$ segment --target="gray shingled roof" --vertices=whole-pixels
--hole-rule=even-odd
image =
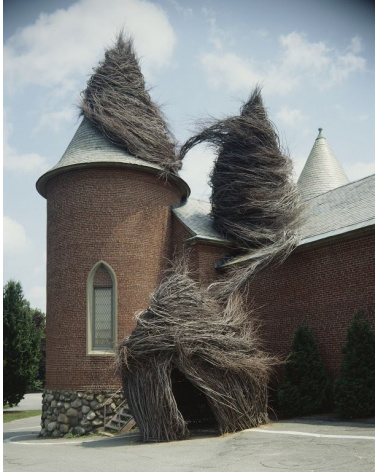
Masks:
[[[214,242],[230,243],[220,236],[213,226],[212,220],[210,217],[210,211],[211,207],[209,202],[193,199],[189,199],[181,206],[173,209],[173,212],[190,232],[195,239],[202,239]]]
[[[299,246],[328,237],[344,233],[363,227],[373,225],[375,221],[375,174],[327,192],[308,201],[305,222],[300,230],[301,240]],[[210,203],[193,199],[189,199],[186,204],[173,210],[176,215],[190,231],[194,238],[211,241],[226,242],[213,227],[210,215]]]
[[[375,175],[372,175],[329,191],[308,201],[307,217],[301,230],[301,244],[303,244],[319,239],[337,234],[344,233],[362,227],[374,224],[375,220]]]
[[[104,137],[98,129],[94,127],[90,121],[84,117],[75,134],[59,162],[50,170],[40,177],[36,184],[38,192],[45,197],[45,187],[47,182],[51,177],[63,172],[80,167],[112,165],[121,165],[131,167],[137,167],[153,173],[159,173],[163,171],[162,167],[138,158],[129,154],[124,150],[114,145]],[[179,177],[169,173],[168,178],[174,181],[178,187],[182,190],[184,196],[188,196],[190,192],[188,185]]]
[[[298,189],[304,200],[309,199],[346,184],[349,180],[339,162],[322,134],[322,129],[319,127],[319,134],[315,142],[298,180]]]

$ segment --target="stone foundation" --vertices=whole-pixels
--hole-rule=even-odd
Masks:
[[[113,391],[63,391],[45,390],[43,394],[42,406],[41,429],[40,436],[57,438],[70,434],[81,436],[88,433],[95,432],[104,427],[104,418],[106,423],[115,413],[115,411],[124,399],[122,392],[117,393]],[[105,419],[104,416],[104,407],[105,409]]]

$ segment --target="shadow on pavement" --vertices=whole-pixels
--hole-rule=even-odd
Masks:
[[[10,439],[12,439],[11,443],[12,442],[18,442],[22,441],[26,439],[30,440],[34,440],[39,439],[39,429],[38,431],[34,431],[21,430],[19,431],[4,432],[3,435],[3,441],[6,442],[10,442]]]
[[[123,435],[112,437],[114,438],[102,438],[98,440],[93,440],[82,443],[82,446],[90,448],[93,447],[115,447],[129,445],[129,446],[148,445],[164,444],[168,444],[168,442],[143,442],[140,438],[139,432],[131,432]],[[189,441],[198,439],[211,438],[220,438],[221,436],[218,431],[212,430],[200,430],[198,431],[192,431],[190,436],[182,441]],[[182,442],[180,441],[170,441],[173,442]]]

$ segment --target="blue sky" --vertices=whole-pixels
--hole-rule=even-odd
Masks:
[[[277,127],[282,140],[293,159],[297,178],[316,138],[319,126],[351,181],[374,173],[374,2],[365,0],[164,0],[152,1],[130,0],[28,0],[4,0],[4,118],[3,269],[4,283],[12,278],[20,281],[32,306],[45,310],[46,222],[46,201],[35,191],[35,183],[39,176],[58,162],[79,124],[77,102],[91,72],[121,28],[133,35],[142,69],[154,100],[162,105],[168,122],[177,139],[182,143],[194,133],[196,120],[212,116],[220,118],[238,113],[240,106],[258,82],[263,86],[262,93],[270,117]],[[197,147],[187,156],[181,175],[190,184],[193,198],[208,199],[207,178],[215,156],[205,147]]]

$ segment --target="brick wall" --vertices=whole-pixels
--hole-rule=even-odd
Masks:
[[[115,273],[118,285],[118,343],[134,328],[133,314],[147,306],[150,294],[157,284],[166,259],[170,256],[171,240],[171,214],[170,205],[178,203],[181,197],[179,190],[169,183],[149,173],[127,169],[115,169],[101,168],[76,170],[53,177],[47,185],[47,347],[46,388],[60,390],[80,390],[100,388],[118,388],[120,383],[114,372],[114,357],[92,357],[86,355],[86,283],[89,272],[98,261],[103,260],[111,266]]]
[[[202,284],[207,285],[223,274],[214,269],[214,264],[228,252],[228,248],[201,242],[189,246],[183,242],[192,235],[171,212],[170,206],[180,201],[181,193],[176,187],[152,174],[134,170],[101,168],[76,170],[53,177],[47,184],[47,355],[46,388],[60,390],[116,389],[121,385],[114,373],[114,357],[94,357],[86,355],[86,283],[89,272],[98,261],[103,260],[110,265],[116,274],[118,286],[118,343],[134,328],[133,315],[148,306],[149,296],[162,276],[162,272],[174,253],[179,254],[184,250],[190,251],[190,264],[195,276]],[[256,307],[262,322],[262,333],[266,348],[273,353],[286,356],[289,352],[294,332],[301,320],[306,319],[313,328],[329,373],[335,378],[341,361],[341,348],[345,342],[346,331],[355,312],[363,307],[373,321],[374,310],[374,233],[350,240],[333,242],[303,250],[297,249],[281,266],[268,268],[256,277],[249,285],[250,304]]]
[[[173,214],[171,224],[171,240],[172,244],[171,251],[172,256],[179,257],[183,256],[186,250],[187,245],[185,244],[185,240],[191,237],[192,235],[190,232],[182,223],[177,217],[177,216]]]
[[[172,253],[179,257],[185,254],[188,256],[191,275],[202,284],[206,286],[222,275],[215,268],[215,263],[225,256],[226,253],[229,252],[228,248],[222,245],[213,245],[215,244],[200,241],[193,243],[186,243],[185,241],[193,236],[189,231],[177,217],[173,215],[172,224]]]
[[[227,252],[227,248],[225,246],[208,244],[208,243],[199,242],[189,247],[192,254],[192,269],[201,285],[207,286],[223,275],[215,269],[215,263],[224,257]]]
[[[262,334],[266,348],[271,352],[285,357],[289,352],[295,329],[303,319],[307,320],[314,332],[319,344],[321,354],[331,378],[337,377],[342,359],[341,349],[345,343],[347,330],[354,314],[358,309],[364,309],[374,324],[374,232],[354,239],[330,243],[322,246],[301,251],[297,249],[283,264],[277,267],[270,267],[256,277],[249,287],[250,303],[256,308],[262,323]]]

